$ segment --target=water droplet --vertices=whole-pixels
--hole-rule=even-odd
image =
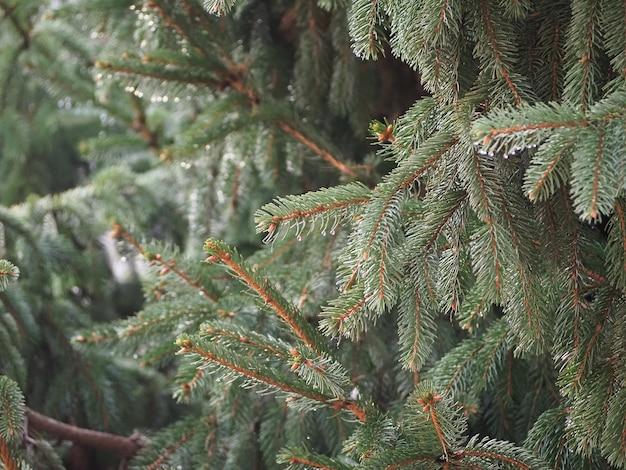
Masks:
[[[322,237],[323,236],[326,236],[326,231],[325,230],[321,232]]]
[[[331,236],[334,236],[335,234],[335,230],[331,230],[330,233]]]
[[[302,241],[302,239],[301,235],[299,235],[297,236],[297,240],[298,242]]]

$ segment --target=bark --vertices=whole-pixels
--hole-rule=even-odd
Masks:
[[[83,446],[106,450],[122,458],[128,458],[133,456],[145,445],[139,437],[128,437],[82,428],[68,424],[62,422],[43,415],[31,409],[27,408],[25,410],[28,422],[28,429],[49,434],[63,440],[67,440]]]

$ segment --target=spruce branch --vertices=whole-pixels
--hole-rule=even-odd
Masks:
[[[441,401],[441,396],[437,393],[426,392],[421,396],[417,398],[417,402],[421,405],[423,405],[422,411],[429,414],[430,419],[435,430],[438,440],[442,447],[444,459],[448,461],[448,446],[439,422],[438,416],[435,410],[435,405]]]
[[[475,140],[481,142],[487,151],[505,153],[509,152],[517,147],[523,148],[539,144],[548,136],[560,129],[573,129],[587,127],[593,124],[584,113],[567,103],[562,104],[552,103],[540,103],[535,105],[518,108],[505,108],[496,110],[472,123],[472,135]],[[605,117],[610,120],[610,115]]]
[[[524,190],[528,197],[532,201],[546,201],[559,187],[564,185],[569,172],[569,162],[571,154],[573,141],[567,138],[565,140],[556,135],[549,139],[547,143],[540,148],[525,175]],[[558,147],[556,153],[551,152]]]
[[[602,305],[603,309],[602,313],[595,326],[593,334],[589,340],[584,351],[581,351],[582,355],[576,375],[571,384],[572,388],[576,389],[587,376],[593,364],[592,361],[594,350],[599,347],[600,337],[603,330],[604,324],[611,311],[613,305],[617,298],[618,293],[612,289],[607,299],[603,299]]]
[[[293,447],[287,447],[282,449],[277,457],[277,463],[288,464],[291,470],[317,469],[324,470],[349,470],[354,468],[354,466],[343,462],[338,459],[319,454],[313,453],[307,450]]]
[[[380,54],[384,55],[385,51],[384,45],[386,41],[385,34],[381,25],[384,17],[383,6],[383,2],[378,0],[359,0],[353,3],[349,18],[348,24],[350,35],[353,40],[353,49],[356,55],[368,59],[377,59]]]
[[[278,463],[284,463],[289,465],[289,469],[293,470],[308,469],[333,470],[347,470],[355,468],[322,455],[312,455],[308,453],[304,456],[299,450],[283,449],[278,458]],[[298,451],[298,455],[294,454]]]
[[[324,161],[339,171],[344,177],[351,178],[356,178],[357,173],[353,168],[332,155],[332,154],[320,146],[310,138],[305,135],[293,126],[283,121],[279,121],[277,124],[279,128],[288,134],[320,156]]]
[[[579,348],[580,341],[579,326],[582,316],[585,302],[583,297],[584,293],[583,288],[583,284],[581,278],[581,273],[583,266],[579,258],[579,233],[576,232],[572,240],[571,265],[571,275],[569,281],[569,288],[571,293],[573,321],[573,344],[576,350]]]
[[[566,76],[565,96],[578,102],[584,113],[596,97],[596,76],[599,72],[596,56],[598,52],[598,44],[601,34],[599,30],[600,2],[574,2],[572,10],[572,19],[568,31],[569,39],[567,43],[570,47],[568,51],[571,65]]]
[[[523,324],[524,332],[528,332],[540,350],[545,348],[546,343],[545,336],[549,328],[546,321],[542,322],[542,318],[548,316],[541,311],[541,306],[546,304],[546,300],[539,297],[541,289],[538,288],[539,282],[534,282],[532,275],[532,270],[528,265],[529,259],[525,259],[524,248],[520,245],[524,239],[523,235],[517,233],[517,228],[514,221],[514,216],[511,212],[511,208],[507,204],[506,196],[502,193],[500,196],[503,212],[512,244],[516,257],[517,271],[517,275],[511,284],[514,291],[521,287],[521,291],[523,302],[523,308],[526,318]],[[511,300],[510,304],[513,310],[517,310],[520,305],[515,300]],[[520,344],[527,342],[520,340]],[[512,322],[513,326],[518,323]],[[523,337],[524,333],[519,332]]]
[[[586,127],[590,125],[587,120],[577,120],[579,121],[559,122],[547,122],[532,124],[519,124],[504,128],[492,129],[489,134],[484,136],[482,141],[484,145],[488,145],[491,141],[494,138],[506,135],[521,133],[532,133],[538,131],[542,131],[563,128],[569,128]]]
[[[126,437],[98,431],[82,428],[64,423],[41,414],[29,408],[25,408],[25,412],[28,424],[28,429],[43,433],[49,434],[59,439],[66,440],[82,445],[93,448],[106,450],[112,452],[120,457],[127,458],[134,456],[145,445],[140,437]]]
[[[373,313],[380,314],[387,308],[392,306],[397,298],[397,289],[405,262],[403,251],[400,247],[404,244],[403,211],[411,186],[430,170],[454,148],[457,140],[446,132],[440,132],[429,139],[409,158],[404,160],[386,177],[384,182],[378,185],[362,216],[357,222],[351,245],[351,253],[344,263],[353,268],[353,276],[358,276],[363,284],[365,294],[368,298],[368,305]],[[352,282],[351,276],[346,286]]]
[[[162,2],[158,0],[151,0],[145,5],[149,8],[155,9],[158,13],[165,21],[167,25],[175,30],[179,34],[181,38],[185,39],[189,44],[192,44],[195,49],[199,54],[204,55],[203,49],[188,35],[186,31],[176,19],[170,14],[166,8],[161,5]],[[189,10],[187,13],[191,13]]]
[[[371,199],[371,190],[359,182],[354,182],[334,187],[322,189],[300,195],[292,195],[277,198],[272,202],[265,205],[255,213],[256,233],[267,232],[265,243],[275,240],[281,232],[286,234],[288,230],[295,228],[295,237],[300,236],[308,224],[309,231],[318,226],[322,235],[329,234],[334,237],[337,228],[341,222],[357,217],[362,210],[362,206]]]
[[[219,261],[229,268],[242,282],[253,290],[278,316],[291,330],[294,334],[315,351],[319,353],[328,352],[328,348],[320,334],[313,329],[296,307],[292,305],[270,284],[268,280],[261,277],[243,262],[238,254],[229,249],[225,244],[216,240],[209,239],[205,243],[204,248],[210,255],[206,261],[211,262]]]
[[[367,302],[373,293],[365,294],[361,283],[349,288],[345,288],[343,293],[338,297],[330,301],[327,305],[322,308],[320,325],[320,329],[324,334],[333,338],[340,336],[344,336],[353,340],[357,340],[363,331],[367,329],[368,312],[367,309]]]
[[[274,338],[230,324],[226,324],[222,322],[217,321],[202,325],[201,331],[207,334],[209,338],[214,338],[222,344],[234,345],[234,349],[238,346],[242,346],[246,349],[251,349],[253,355],[263,353],[269,353],[273,356],[280,359],[287,360],[293,357],[292,352],[296,350],[289,344]]]
[[[20,464],[16,461],[10,446],[8,444],[5,439],[0,436],[0,461],[3,465],[5,470],[20,470],[21,468]]]
[[[191,287],[199,291],[201,295],[214,302],[218,301],[217,295],[210,292],[200,284],[198,279],[191,279],[187,272],[180,270],[176,265],[176,260],[167,261],[158,253],[155,254],[145,251],[138,241],[119,224],[114,224],[110,236],[116,239],[120,238],[125,240],[131,244],[141,256],[151,263],[158,266],[163,266],[159,275],[165,275],[170,272],[174,274]]]
[[[26,330],[22,320],[19,314],[8,298],[2,293],[0,288],[0,301],[12,319],[15,323],[18,329],[20,337],[24,339],[26,338]]]
[[[199,357],[246,379],[250,380],[254,383],[287,393],[297,400],[299,397],[313,401],[323,405],[329,406],[338,411],[347,409],[361,421],[365,421],[367,417],[365,410],[354,401],[338,398],[333,394],[326,394],[311,390],[306,382],[300,379],[288,380],[285,376],[281,375],[271,368],[263,367],[251,358],[236,355],[217,344],[185,337],[177,339],[177,344],[180,348],[179,354],[191,354]]]
[[[500,468],[514,470],[545,470],[548,468],[543,460],[538,458],[523,447],[518,447],[513,444],[508,442],[474,436],[457,454],[463,461],[467,465],[476,465],[478,469],[487,466],[497,465]]]
[[[218,79],[208,70],[205,75],[193,75],[191,74],[181,75],[179,70],[175,70],[167,69],[160,64],[158,67],[146,65],[152,62],[150,57],[146,57],[141,63],[144,67],[133,66],[132,62],[127,60],[123,63],[114,63],[110,61],[100,60],[95,63],[96,67],[114,72],[118,72],[127,75],[133,76],[135,75],[165,81],[174,81],[202,87],[203,86],[219,90],[224,88],[225,83]]]
[[[398,326],[401,361],[404,368],[416,372],[421,369],[430,353],[436,337],[436,327],[433,320],[437,312],[434,308],[425,305],[420,292],[422,288],[419,278],[411,272],[406,281],[411,286],[402,289],[399,307],[399,313]]]
[[[7,260],[3,259],[0,259],[0,292],[4,291],[8,287],[10,282],[17,280],[20,272],[18,268]]]
[[[598,132],[598,140],[596,152],[596,160],[593,175],[592,191],[590,205],[588,212],[591,219],[596,219],[598,216],[598,197],[600,174],[600,169],[603,156],[604,146],[603,148],[604,132],[601,128]]]
[[[147,470],[156,470],[160,469],[165,462],[179,449],[190,439],[195,435],[198,429],[193,429],[188,432],[182,435],[176,440],[167,444],[169,444],[167,447],[160,449],[160,452],[157,458],[152,461],[147,467],[143,467]]]
[[[18,33],[22,40],[19,49],[22,50],[26,50],[30,46],[31,40],[31,32],[24,27],[19,21],[14,12],[18,5],[8,5],[4,0],[0,0],[0,7],[3,11],[3,16],[8,19]]]
[[[481,11],[487,32],[491,48],[487,49],[492,51],[497,68],[499,72],[509,88],[517,106],[522,105],[522,100],[518,91],[517,87],[514,83],[511,77],[508,64],[505,64],[498,39],[496,38],[495,29],[492,19],[487,0],[480,0]]]
[[[608,265],[609,277],[616,286],[623,288],[626,284],[626,210],[624,198],[617,198],[615,205],[615,211],[609,222],[609,231],[607,257],[609,261]]]
[[[216,454],[220,454],[220,450],[215,447],[219,445],[219,423],[217,414],[209,412],[208,414],[195,415],[186,417],[171,424],[152,435],[149,442],[137,453],[132,462],[133,468],[156,470],[166,467],[168,463],[172,466],[182,454],[195,451],[202,454],[207,465],[211,465]]]
[[[490,461],[497,461],[502,463],[507,464],[514,468],[517,468],[521,470],[534,470],[534,468],[528,465],[524,462],[512,457],[494,452],[483,451],[475,450],[463,450],[461,455],[468,457],[476,457]]]
[[[23,436],[25,426],[24,405],[24,397],[16,382],[4,375],[0,375],[0,459],[7,467],[12,468],[11,465],[15,465],[13,452],[17,445],[21,440]]]
[[[213,45],[216,46],[221,58],[226,63],[226,72],[221,74],[222,78],[222,84],[218,84],[217,88],[222,89],[229,86],[248,97],[249,102],[253,105],[259,102],[259,97],[257,92],[244,84],[244,77],[247,67],[236,63],[212,32],[215,26],[208,24],[204,17],[204,13],[187,0],[182,1],[187,18],[181,19],[177,18],[174,14],[170,14],[166,8],[157,0],[151,0],[149,6],[155,9],[165,20],[167,25],[175,29],[178,34],[192,45],[198,54],[206,58],[212,55],[212,51],[205,50],[204,43],[198,40],[189,33],[194,29],[185,23],[186,19],[193,18],[203,23],[204,29],[207,33],[211,35]]]
[[[147,126],[145,111],[139,98],[133,93],[129,93],[135,113],[135,118],[131,125],[132,129],[141,136],[151,150],[158,153],[159,146],[158,139],[158,135]]]
[[[491,199],[488,193],[487,183],[478,153],[475,149],[471,154],[470,161],[472,165],[475,176],[470,184],[475,185],[475,188],[467,188],[470,202],[480,218],[486,225],[486,238],[483,234],[481,240],[477,240],[477,250],[485,248],[491,252],[489,269],[477,269],[476,275],[478,279],[493,285],[494,292],[493,293],[496,298],[500,293],[502,286],[501,269],[495,224]],[[476,259],[482,258],[482,253],[477,253]]]
[[[605,126],[594,129],[589,128],[581,130],[572,153],[571,178],[571,193],[574,203],[574,209],[578,214],[580,218],[586,221],[594,221],[611,213],[619,190],[620,179],[624,176],[615,171],[619,167],[620,151],[623,147],[623,123],[619,124],[620,130],[617,130],[616,121]]]

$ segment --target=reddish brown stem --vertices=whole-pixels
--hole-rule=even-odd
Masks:
[[[122,238],[128,242],[146,259],[155,264],[163,266],[166,273],[171,271],[175,274],[190,286],[199,291],[206,297],[214,302],[218,300],[215,296],[202,287],[198,282],[190,278],[187,273],[178,269],[175,264],[175,261],[168,261],[163,259],[160,254],[154,255],[148,255],[140,244],[121,226],[114,223],[112,235],[115,238]]]
[[[346,164],[337,159],[326,150],[322,148],[309,138],[304,135],[295,128],[284,122],[279,122],[278,125],[284,132],[290,135],[319,155],[322,159],[341,172],[341,174],[350,178],[355,178],[357,175],[355,170]]]
[[[14,459],[10,448],[8,444],[5,440],[0,437],[0,461],[4,466],[5,470],[19,470],[19,466]]]
[[[120,457],[127,458],[136,454],[144,445],[139,438],[128,437],[77,427],[54,419],[41,414],[29,408],[25,409],[29,429],[49,434],[55,437],[88,447],[106,450],[111,452]]]

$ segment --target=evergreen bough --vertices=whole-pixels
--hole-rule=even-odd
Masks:
[[[41,16],[31,2],[0,1],[0,8],[18,46],[3,53],[12,59],[0,71],[0,107],[9,108],[12,66],[21,61],[35,69],[47,96],[75,98],[72,116],[96,116],[109,127],[96,138],[80,139],[83,156],[99,168],[85,185],[0,210],[1,253],[28,273],[16,286],[5,281],[18,273],[11,262],[0,262],[0,295],[4,312],[0,327],[3,374],[0,383],[0,459],[6,468],[62,466],[48,441],[24,436],[32,412],[25,403],[92,428],[129,433],[129,423],[146,429],[148,436],[129,453],[131,468],[450,469],[626,468],[626,296],[625,138],[626,134],[626,4],[615,0],[525,1],[414,0],[258,2],[176,0],[68,2]],[[93,325],[94,312],[79,308],[89,266],[103,264],[95,241],[108,225],[107,242],[140,270],[146,302],[138,313]],[[72,342],[59,341],[61,363],[89,373],[70,392],[59,390],[73,376],[62,366],[48,398],[28,375],[36,355],[27,344],[49,344],[50,324],[61,338],[82,325]],[[385,76],[400,69],[388,56],[401,59],[419,74],[423,96],[397,109],[381,105],[374,96],[394,97]],[[182,408],[172,411],[148,389],[172,383]],[[40,65],[54,48],[74,67],[57,76]],[[118,401],[125,396],[150,413],[150,400],[159,405],[150,420]],[[374,156],[363,143],[367,121],[377,150]],[[64,304],[80,322],[65,318]],[[23,102],[10,106],[26,115]],[[78,302],[62,301],[72,291]],[[3,146],[17,145],[4,135]]]

